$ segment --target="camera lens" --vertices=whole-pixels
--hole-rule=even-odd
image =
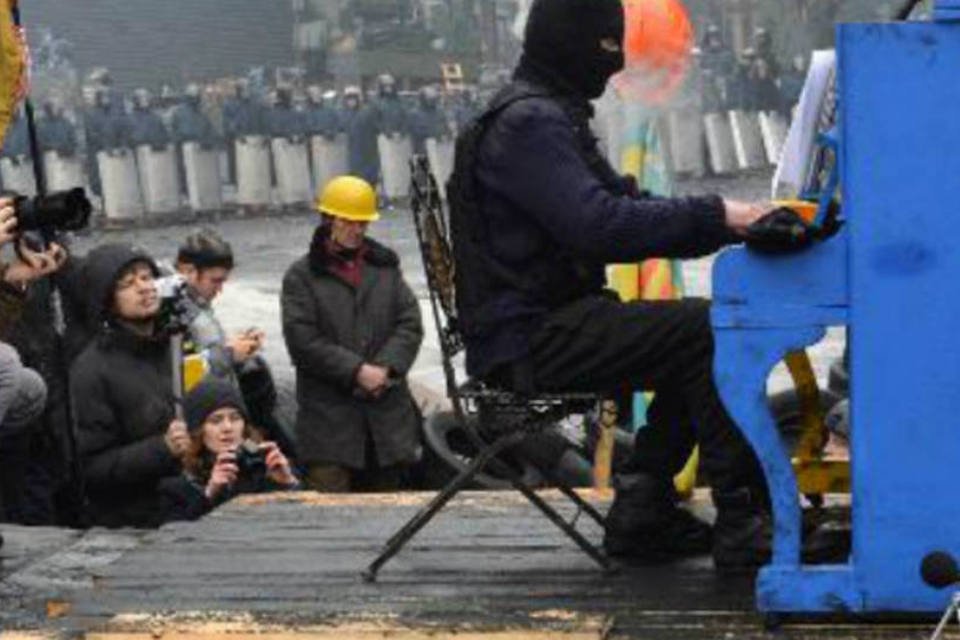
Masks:
[[[22,196],[15,199],[14,204],[17,214],[19,231],[47,230],[62,231],[77,231],[86,227],[92,212],[92,206],[82,187],[31,198]]]

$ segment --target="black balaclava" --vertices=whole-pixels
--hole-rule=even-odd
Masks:
[[[624,67],[623,43],[625,18],[621,0],[534,0],[527,22],[521,67],[530,66],[558,78],[584,98],[595,99],[602,95],[609,79]],[[601,47],[601,39],[613,39],[619,46],[619,51],[608,51]]]

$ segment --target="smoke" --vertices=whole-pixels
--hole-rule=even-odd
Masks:
[[[27,35],[31,56],[31,98],[37,103],[52,101],[62,106],[68,114],[76,115],[76,107],[80,95],[79,74],[73,60],[73,46],[70,41],[58,37],[50,28],[28,28]]]

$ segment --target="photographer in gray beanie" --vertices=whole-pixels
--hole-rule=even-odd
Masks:
[[[256,428],[251,424],[249,413],[239,390],[227,380],[208,376],[185,396],[183,406],[191,440],[183,458],[183,474],[162,481],[159,488],[163,521],[196,520],[237,495],[300,489],[300,484],[288,460],[276,443],[262,440]]]

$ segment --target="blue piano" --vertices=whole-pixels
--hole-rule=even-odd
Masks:
[[[770,487],[775,522],[774,559],[759,573],[756,590],[758,608],[765,612],[922,612],[943,610],[951,595],[925,585],[919,569],[925,555],[940,550],[960,558],[960,311],[960,0],[939,0],[932,21],[840,25],[837,38],[838,162],[845,225],[839,234],[802,254],[782,257],[761,256],[745,248],[728,249],[718,258],[713,271],[716,378],[725,404],[759,455]],[[771,370],[787,353],[817,343],[831,326],[847,326],[850,345],[852,553],[846,565],[804,566],[800,561],[801,514],[796,477],[766,404],[766,381]]]

